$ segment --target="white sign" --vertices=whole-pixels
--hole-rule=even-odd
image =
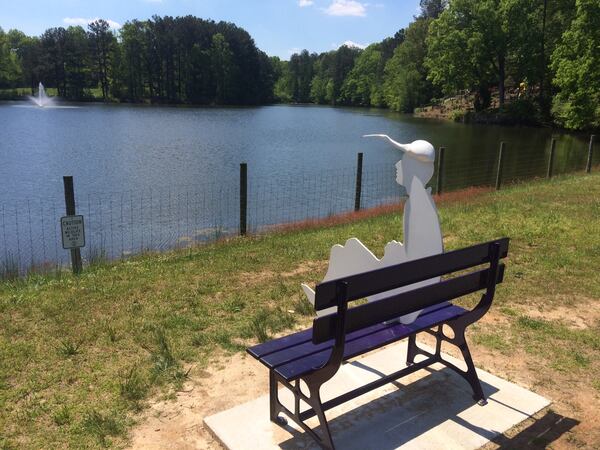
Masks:
[[[82,215],[75,215],[62,217],[61,218],[62,245],[64,249],[71,249],[83,247],[85,246],[84,219]]]

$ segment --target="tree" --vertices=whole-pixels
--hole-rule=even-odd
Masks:
[[[379,45],[375,44],[368,47],[357,57],[356,62],[344,81],[341,90],[340,99],[342,103],[363,106],[383,106],[384,102],[383,93],[383,71],[385,64],[382,53],[379,49]]]
[[[419,18],[411,24],[405,33],[405,39],[396,49],[393,56],[387,63],[385,67],[385,75],[384,90],[385,100],[389,107],[397,111],[406,112],[412,112],[415,107],[425,104],[437,93],[432,84],[427,78],[427,73],[424,62],[427,53],[426,40],[430,19]]]
[[[41,73],[43,69],[41,62],[41,51],[42,53],[40,39],[36,37],[30,37],[21,33],[21,36],[16,40],[19,41],[12,44],[16,51],[21,69],[23,86],[29,86],[31,91],[31,95],[34,95],[34,92],[41,78]]]
[[[597,0],[576,0],[576,15],[570,26],[563,35],[560,43],[552,55],[552,68],[556,73],[553,82],[560,90],[553,103],[553,111],[558,121],[568,128],[575,129],[600,128],[600,5]]]
[[[90,85],[90,48],[87,35],[85,31],[81,26],[70,27],[66,30],[64,54],[65,64],[65,97],[72,99],[81,99],[85,97],[85,89]]]
[[[21,77],[21,67],[19,63],[16,49],[10,36],[16,32],[12,30],[7,34],[0,27],[0,88],[11,88],[18,87]]]
[[[448,0],[420,0],[420,5],[421,13],[419,17],[427,19],[435,19],[445,10],[448,5]]]
[[[462,89],[476,90],[483,94],[491,83],[497,84],[500,107],[504,104],[507,73],[507,63],[514,62],[512,67],[515,73],[530,71],[538,59],[539,48],[532,43],[540,41],[535,33],[539,31],[534,12],[539,3],[533,0],[454,0],[432,23],[427,41],[428,53],[425,64],[429,71],[429,79],[448,95]]]
[[[110,29],[110,25],[104,19],[100,19],[93,22],[88,25],[89,33],[89,38],[92,44],[92,49],[95,62],[95,74],[100,84],[102,92],[103,99],[107,101],[109,94],[109,73],[111,61],[111,54],[116,40]]]
[[[215,83],[215,100],[217,104],[227,103],[233,98],[232,93],[233,69],[233,55],[225,38],[222,34],[218,33],[212,36],[212,45],[210,51],[211,66]]]
[[[43,81],[46,86],[56,86],[59,97],[66,97],[66,75],[65,71],[66,65],[65,59],[66,31],[62,26],[58,28],[51,28],[45,31],[41,37],[41,49],[40,62],[41,66],[40,75],[40,81]]]

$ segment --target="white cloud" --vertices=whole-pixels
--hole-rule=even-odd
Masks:
[[[303,50],[298,47],[295,47],[291,49],[287,50],[288,56],[292,56],[294,54],[298,54]]]
[[[361,49],[365,49],[367,46],[367,45],[354,42],[350,40],[347,40],[341,44],[340,47],[345,45],[345,46],[349,47],[353,47]]]
[[[85,27],[89,24],[99,19],[98,17],[94,18],[77,18],[67,17],[63,18],[63,22],[68,25],[72,25],[77,26],[77,25]],[[115,29],[119,29],[122,25],[115,21],[108,19],[103,19],[109,24],[110,28]]]
[[[361,17],[366,16],[366,4],[364,4],[354,0],[333,0],[330,6],[324,10],[326,14],[336,16],[356,16]]]
[[[298,3],[299,6],[301,7],[305,7],[310,6],[314,4],[314,1],[312,0],[299,0]]]

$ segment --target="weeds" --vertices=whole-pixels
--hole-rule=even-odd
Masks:
[[[267,310],[262,309],[257,312],[251,320],[249,325],[251,334],[261,343],[267,341],[270,337],[268,330],[269,328],[269,322],[270,316]]]
[[[62,340],[58,348],[58,353],[65,357],[70,357],[75,356],[79,354],[79,350],[82,342],[76,343],[69,340]]]
[[[191,341],[192,345],[196,347],[204,347],[209,344],[210,344],[210,339],[202,332],[198,332],[198,333],[194,335]]]
[[[115,343],[118,339],[116,328],[110,324],[106,323],[106,332],[111,343]]]
[[[314,306],[310,303],[306,297],[302,295],[297,298],[293,305],[294,310],[300,314],[304,316],[313,316],[315,313]]]
[[[153,363],[153,367],[152,369],[154,377],[159,377],[177,366],[177,361],[173,354],[171,345],[163,329],[159,329],[155,331],[155,347],[151,352],[151,359]]]
[[[120,389],[120,393],[121,397],[128,401],[133,403],[137,406],[141,400],[145,398],[148,392],[149,387],[146,381],[136,366],[134,366],[121,376]]]
[[[9,252],[5,257],[4,261],[0,264],[0,280],[11,281],[19,278],[20,273],[20,265],[18,259]]]
[[[88,247],[88,251],[87,258],[88,266],[92,267],[104,264],[108,262],[108,256],[103,244],[102,243],[99,247],[93,246]]]
[[[108,443],[106,438],[110,436],[113,437],[121,435],[124,431],[124,425],[121,420],[114,417],[114,414],[103,414],[95,410],[91,410],[85,417],[82,423],[82,427],[84,431],[96,437],[102,445],[106,446]]]
[[[62,426],[70,424],[72,420],[72,416],[71,409],[66,405],[62,405],[52,416],[54,423],[58,426]]]

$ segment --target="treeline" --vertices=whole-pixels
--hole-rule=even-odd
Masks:
[[[148,21],[128,21],[115,36],[103,19],[90,24],[86,30],[80,27],[52,28],[39,37],[29,37],[16,30],[5,33],[0,29],[0,89],[29,86],[34,90],[40,80],[47,86],[56,87],[61,97],[78,100],[90,97],[95,89],[104,100],[207,104],[256,104],[272,102],[309,103],[384,107],[410,113],[418,106],[439,103],[442,98],[460,95],[472,102],[474,110],[508,115],[520,122],[555,123],[573,129],[600,128],[600,2],[596,0],[421,0],[421,12],[407,28],[399,30],[395,35],[365,49],[343,46],[334,51],[317,54],[305,50],[285,61],[267,55],[258,49],[246,31],[230,23],[208,21],[193,17],[154,17]]]
[[[274,71],[268,56],[257,48],[251,36],[244,30],[230,23],[209,21],[190,16],[176,18],[155,16],[151,20],[127,22],[115,36],[106,21],[98,20],[90,24],[86,30],[79,26],[50,28],[39,37],[30,37],[15,29],[5,33],[0,30],[0,88],[31,86],[32,93],[40,80],[48,87],[57,87],[59,97],[74,100],[81,100],[91,97],[92,89],[100,89],[103,99],[136,102],[147,100],[154,102],[208,104],[259,104],[273,101]]]
[[[329,104],[385,107],[404,112],[412,112],[416,107],[438,102],[441,98],[467,93],[472,100],[475,111],[488,111],[493,103],[498,106],[494,111],[511,116],[521,122],[556,123],[571,129],[600,128],[600,1],[591,0],[421,0],[421,13],[407,28],[399,31],[395,36],[361,50],[347,47],[318,55],[303,51],[292,56],[289,62],[278,62],[278,80],[275,86],[275,95],[284,101]],[[509,91],[519,97],[509,104],[504,104]]]

